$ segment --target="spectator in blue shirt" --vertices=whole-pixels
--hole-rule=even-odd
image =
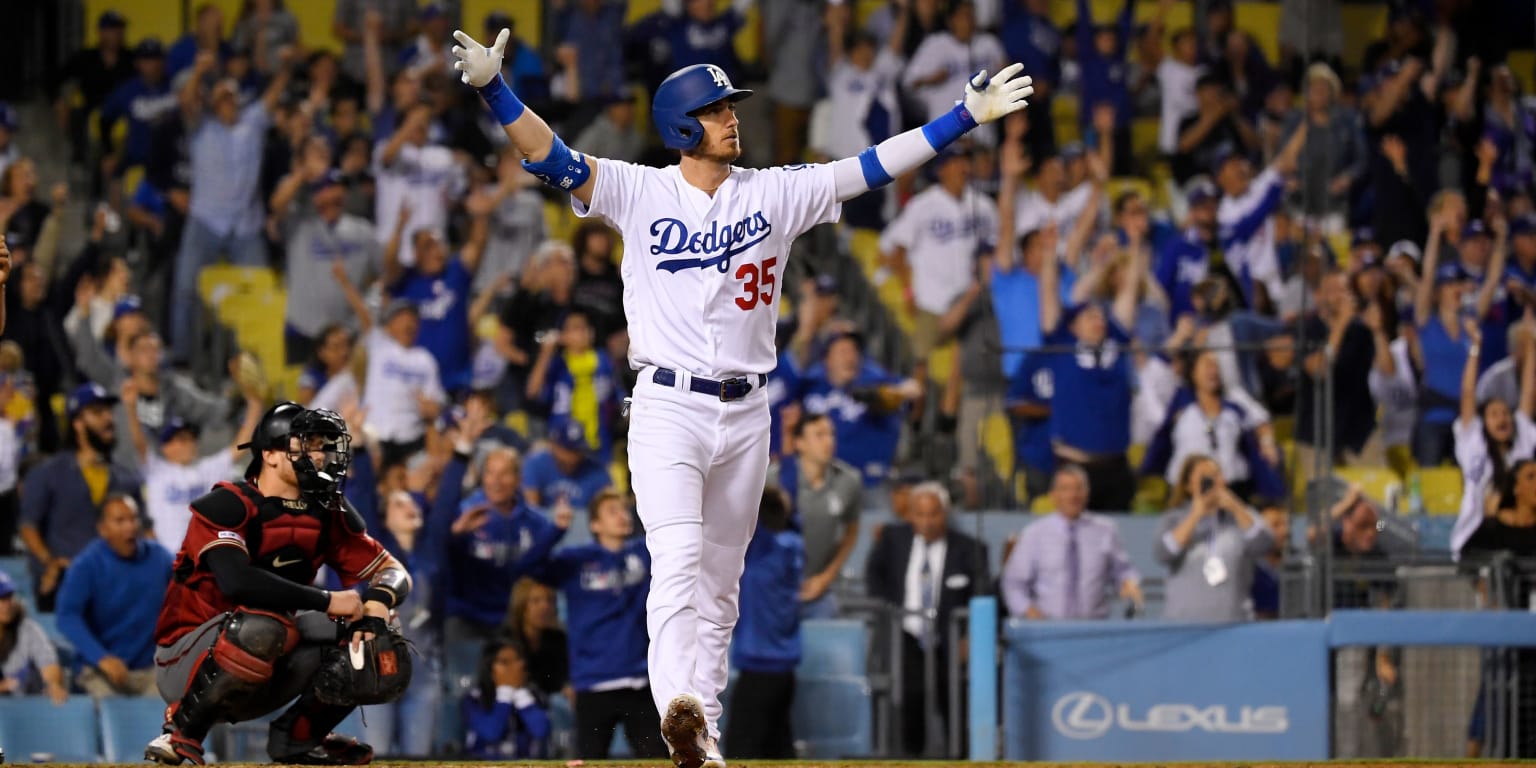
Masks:
[[[208,113],[204,114],[203,80],[216,71],[216,57],[206,52],[198,58],[180,94],[183,115],[190,127],[188,138],[191,161],[191,205],[175,267],[171,317],[174,358],[182,362],[190,359],[199,274],[224,252],[235,265],[265,267],[267,259],[263,212],[259,183],[266,132],[271,123],[271,116],[288,84],[290,67],[285,64],[274,77],[260,101],[241,108],[238,83],[227,79],[215,83],[208,98]]]
[[[549,755],[551,725],[548,713],[529,686],[529,675],[525,653],[518,641],[508,638],[498,638],[486,644],[482,653],[476,687],[460,702],[465,731],[465,751],[476,760],[541,760]]]
[[[1114,108],[1114,136],[1100,139],[1113,141],[1116,173],[1128,173],[1131,158],[1130,125],[1134,114],[1129,91],[1129,66],[1126,55],[1133,31],[1135,0],[1126,0],[1115,26],[1094,24],[1090,0],[1077,0],[1077,22],[1075,26],[1078,58],[1081,68],[1080,103],[1079,118],[1085,132],[1091,128],[1093,114],[1102,104]]]
[[[791,714],[795,693],[795,671],[801,659],[800,621],[798,603],[805,554],[802,536],[790,527],[790,503],[783,490],[769,487],[763,491],[756,532],[748,546],[742,579],[740,614],[731,648],[731,665],[740,672],[733,693],[724,744],[735,758],[779,760],[795,758]]]
[[[22,498],[20,535],[32,559],[29,565],[37,587],[38,609],[51,612],[60,580],[73,559],[91,542],[98,514],[109,493],[137,494],[142,480],[128,468],[110,462],[116,438],[112,409],[119,399],[99,385],[85,383],[71,392],[66,402],[69,450],[58,452],[28,473]]]
[[[502,11],[493,11],[485,18],[485,40],[495,40],[502,29],[508,29],[511,34],[504,56],[503,75],[509,87],[524,103],[537,105],[549,99],[549,82],[544,63],[537,50],[519,37],[514,19]]]
[[[584,509],[605,489],[613,483],[608,468],[592,457],[584,429],[579,423],[566,419],[556,419],[551,423],[548,435],[550,444],[548,449],[531,454],[524,463],[522,477],[523,494],[528,503],[536,507],[547,507],[562,499],[573,508]]]
[[[595,543],[561,548],[534,575],[537,579],[560,590],[566,599],[571,684],[575,691],[576,757],[585,760],[607,760],[615,726],[621,722],[635,758],[662,758],[667,751],[660,739],[660,723],[647,676],[649,641],[646,606],[650,585],[650,556],[643,537],[634,537],[633,513],[618,493],[610,490],[594,496],[588,507],[590,528]]]
[[[1065,308],[1058,295],[1059,265],[1055,259],[1046,259],[1041,278],[1041,326],[1046,346],[1057,348],[1045,354],[1030,357],[1021,375],[1031,377],[1041,368],[1050,368],[1054,392],[1050,404],[1053,449],[1057,462],[1081,465],[1089,475],[1091,494],[1088,507],[1112,512],[1129,509],[1136,485],[1125,454],[1130,442],[1131,404],[1134,374],[1126,329],[1134,322],[1137,310],[1137,289],[1147,268],[1144,250],[1133,251],[1127,268],[1121,270],[1111,313],[1094,303]]]
[[[1009,382],[1005,401],[1012,435],[1016,473],[1023,473],[1027,497],[1033,499],[1046,493],[1055,467],[1055,457],[1051,441],[1051,404],[1054,392],[1053,378],[1050,366],[1030,363],[1032,359],[1042,357],[1045,353],[1036,352],[1032,357],[1022,358]]]
[[[606,464],[611,456],[613,433],[625,393],[612,358],[605,349],[594,346],[595,332],[590,316],[584,311],[573,308],[564,315],[559,332],[546,338],[540,349],[527,383],[527,396],[546,405],[552,418],[572,420],[584,429],[588,445],[599,463]]]
[[[835,425],[837,458],[861,470],[866,487],[879,486],[891,470],[905,404],[920,397],[923,389],[915,379],[902,379],[888,373],[876,364],[863,359],[863,337],[851,332],[833,338],[827,345],[823,362],[806,372],[803,407],[807,413],[827,414]]]
[[[504,618],[516,581],[545,559],[568,528],[572,515],[569,506],[557,506],[552,521],[523,502],[519,494],[520,457],[513,449],[503,448],[491,451],[482,462],[478,489],[466,498],[462,487],[470,458],[467,452],[456,452],[442,474],[430,521],[430,535],[446,540],[446,566],[442,573],[445,602],[444,640],[447,645],[486,640],[494,635]],[[444,670],[450,680],[468,670]]]
[[[1002,22],[997,32],[1010,61],[1024,63],[1024,69],[1033,79],[1035,92],[1030,101],[1036,115],[1051,115],[1050,103],[1061,76],[1060,61],[1062,38],[1050,15],[1050,0],[1002,0]],[[1033,157],[1039,157],[1056,144],[1054,133],[1054,121],[1050,119],[1029,120],[1025,139]]]
[[[128,168],[142,165],[149,159],[153,129],[163,117],[170,115],[177,108],[177,96],[172,92],[166,73],[164,48],[157,38],[147,37],[140,41],[134,51],[135,76],[112,91],[101,107],[101,138],[104,145],[111,148],[113,128],[119,119],[127,118],[129,122],[123,145],[108,157],[106,171],[118,174]]]
[[[767,386],[770,414],[770,460],[776,460],[782,456],[786,439],[786,433],[800,417],[801,372],[786,344],[781,343],[776,347],[780,350],[776,367],[769,373]]]
[[[624,22],[628,3],[623,0],[579,0],[557,17],[556,29],[563,29],[560,50],[556,56],[568,67],[563,92],[557,95],[569,101],[583,101],[612,97],[618,93],[624,82]]]
[[[672,70],[705,63],[719,66],[734,81],[743,77],[742,65],[735,49],[734,39],[736,34],[746,23],[746,14],[756,0],[733,0],[730,8],[723,12],[717,11],[715,0],[664,0],[663,6],[674,18],[665,35],[672,57]]]
[[[104,501],[96,527],[98,537],[76,557],[58,592],[58,628],[78,653],[83,666],[78,677],[79,686],[96,698],[117,695],[155,696],[154,628],[171,575],[173,558],[167,549],[141,536],[141,515],[136,500],[125,494],[112,494]]]
[[[175,41],[168,50],[166,60],[168,76],[173,79],[184,70],[193,66],[200,55],[205,53],[216,57],[215,62],[222,63],[230,54],[229,46],[223,38],[224,23],[223,12],[216,3],[206,2],[199,5],[195,12],[194,28]]]
[[[437,362],[443,389],[450,393],[468,389],[471,380],[472,334],[469,319],[472,284],[480,263],[488,233],[489,198],[476,192],[465,203],[471,211],[472,221],[468,238],[456,255],[450,255],[441,233],[427,227],[404,234],[407,215],[399,216],[393,237],[385,245],[384,278],[392,296],[410,301],[417,307],[420,320],[419,340]],[[401,235],[411,238],[416,261],[413,267],[403,267],[398,260]]]
[[[1041,226],[1019,220],[1017,202],[1029,163],[1020,140],[1021,125],[1011,118],[1005,125],[1005,140],[1000,150],[1000,182],[998,202],[998,234],[989,284],[1003,350],[1001,358],[1002,373],[1012,377],[1030,350],[1040,345],[1042,338],[1040,322],[1039,277],[1045,260],[1056,258],[1059,240],[1056,224],[1048,220]],[[1096,220],[1096,215],[1078,215],[1074,220],[1066,248],[1067,253],[1079,253]],[[1067,266],[1058,266],[1060,301],[1066,301],[1075,285],[1075,276]],[[1084,203],[1084,211],[1098,210],[1098,191]]]
[[[1196,288],[1207,276],[1211,248],[1215,244],[1217,232],[1216,215],[1221,193],[1208,176],[1196,176],[1185,185],[1188,213],[1184,230],[1179,236],[1167,239],[1157,258],[1155,274],[1168,300],[1169,322],[1176,323],[1179,318],[1195,312],[1193,297]]]

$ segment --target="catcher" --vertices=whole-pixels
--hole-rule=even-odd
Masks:
[[[314,765],[362,765],[372,761],[373,748],[353,738],[329,733],[358,705],[394,700],[406,689],[410,676],[410,648],[388,621],[391,610],[407,598],[412,584],[405,569],[366,533],[362,518],[340,495],[350,456],[346,424],[338,414],[283,402],[266,411],[251,440],[252,459],[241,483],[220,483],[190,505],[193,514],[156,627],[157,688],[168,703],[163,733],[148,744],[145,758],[165,765],[204,764],[202,740],[216,723],[252,720],[295,702],[271,723],[267,751],[275,762]],[[321,565],[330,566],[347,586],[368,581],[367,592],[330,592],[311,586]]]

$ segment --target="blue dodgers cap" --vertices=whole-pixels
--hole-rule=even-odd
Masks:
[[[1358,248],[1364,246],[1378,246],[1373,228],[1366,226],[1355,229],[1353,233],[1351,243],[1351,248]]]
[[[8,102],[0,101],[0,127],[10,131],[15,131],[19,125],[19,116],[17,110]]]
[[[1490,237],[1489,230],[1482,220],[1474,219],[1467,222],[1462,233],[1463,238],[1474,237]]]
[[[1510,235],[1513,236],[1536,234],[1536,214],[1529,214],[1513,220],[1510,225]]]
[[[154,37],[146,37],[140,41],[134,49],[134,53],[136,57],[145,58],[163,58],[165,54],[164,46],[158,38]]]
[[[14,582],[8,574],[0,570],[0,598],[8,598],[16,592],[16,587]]]
[[[1436,271],[1435,276],[1435,285],[1439,286],[1453,283],[1467,281],[1468,275],[1458,263],[1446,263],[1439,266]]]
[[[1224,143],[1216,149],[1213,155],[1210,171],[1213,174],[1219,174],[1227,162],[1235,160],[1242,160],[1247,158],[1230,143]]]
[[[86,383],[78,386],[71,392],[67,400],[67,415],[71,420],[83,409],[96,405],[115,405],[119,400],[118,396],[108,391],[100,385],[95,383]]]
[[[1069,161],[1083,156],[1086,152],[1085,145],[1080,141],[1071,141],[1064,145],[1059,152],[1060,157],[1065,161]]]
[[[418,13],[418,18],[423,21],[428,21],[442,18],[447,14],[442,4],[438,2],[430,2],[421,6]]]
[[[561,418],[550,424],[549,438],[552,444],[563,449],[581,452],[586,452],[590,447],[587,440],[586,431],[582,424],[569,418]]]
[[[106,9],[98,17],[96,25],[97,29],[116,28],[126,28],[127,24],[126,18],[120,13],[114,9]]]
[[[839,288],[839,284],[835,276],[824,273],[817,276],[814,281],[814,290],[819,295],[837,295]]]
[[[317,180],[310,184],[310,192],[315,193],[321,191],[329,187],[344,185],[344,180],[342,175],[339,170],[332,168],[325,171]]]
[[[485,18],[484,25],[487,30],[495,30],[499,35],[499,31],[504,28],[510,29],[514,27],[515,23],[511,16],[504,12],[500,11],[491,11]]]
[[[201,433],[197,426],[178,417],[173,417],[167,421],[161,429],[158,436],[159,442],[163,444],[168,442],[182,432],[189,432],[195,438]]]
[[[388,322],[398,315],[404,312],[410,312],[419,316],[419,311],[417,305],[410,299],[403,297],[396,297],[388,302],[383,309],[382,316],[384,322]]]
[[[142,302],[138,296],[133,294],[124,294],[115,304],[113,310],[112,319],[116,320],[128,314],[139,313],[143,311]]]

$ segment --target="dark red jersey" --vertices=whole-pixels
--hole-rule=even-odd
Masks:
[[[167,591],[155,631],[157,645],[167,645],[218,614],[232,610],[238,606],[223,592],[202,557],[216,547],[234,547],[246,553],[253,565],[294,583],[312,584],[321,566],[330,566],[347,587],[368,579],[390,556],[366,531],[361,517],[347,504],[333,510],[307,501],[263,496],[253,483],[243,482],[221,483],[191,504],[192,517],[173,569],[173,579]]]

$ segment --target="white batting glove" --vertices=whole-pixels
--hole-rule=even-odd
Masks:
[[[497,37],[495,42],[489,49],[481,45],[462,30],[455,30],[454,37],[460,44],[451,49],[452,54],[458,59],[452,67],[461,72],[461,81],[466,84],[478,88],[485,86],[501,71],[504,51],[510,36],[510,30],[504,28]]]
[[[1026,99],[1033,94],[1032,78],[1027,75],[1015,78],[1023,69],[1022,63],[1015,63],[1005,68],[989,79],[986,70],[982,70],[967,84],[964,99],[965,107],[977,124],[985,124],[1002,118],[1027,106]]]

